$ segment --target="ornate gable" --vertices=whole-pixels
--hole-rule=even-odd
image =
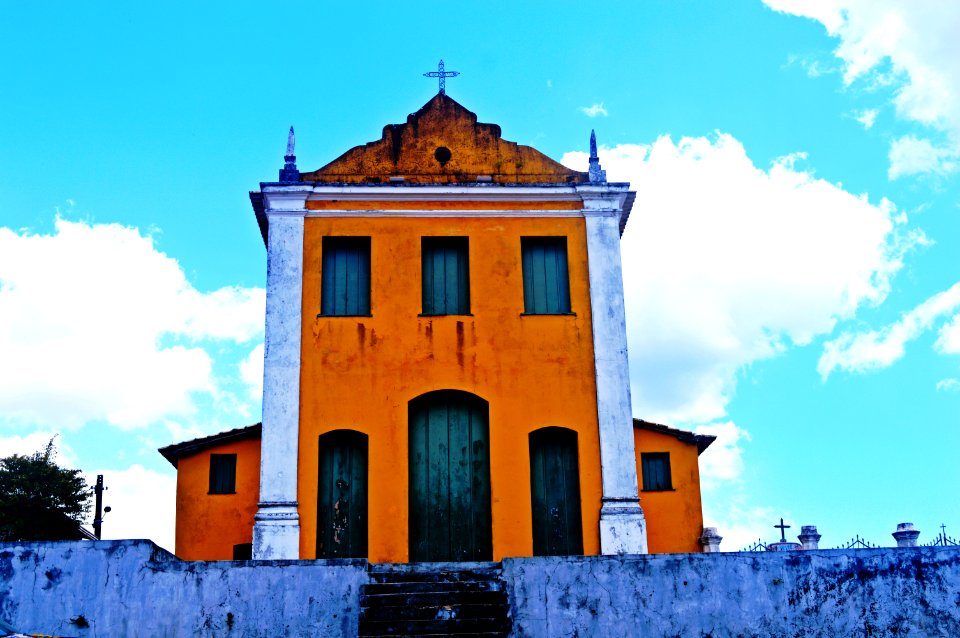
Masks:
[[[437,94],[418,111],[408,116],[406,123],[386,125],[381,139],[351,149],[319,170],[301,174],[302,182],[386,183],[401,177],[405,183],[443,183],[476,182],[478,177],[488,176],[493,183],[516,184],[560,184],[589,182],[588,174],[569,169],[533,148],[502,139],[499,125],[478,122],[476,115],[445,94]]]

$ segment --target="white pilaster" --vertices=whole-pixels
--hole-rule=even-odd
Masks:
[[[264,373],[260,484],[260,500],[253,531],[253,559],[299,559],[299,521],[297,497],[302,287],[305,189],[300,185],[264,191],[265,211],[269,221],[267,273]]]
[[[626,186],[592,185],[577,188],[583,198],[587,240],[589,277],[596,376],[600,447],[602,470],[602,505],[600,513],[600,543],[602,554],[647,553],[647,536],[644,516],[639,502],[632,420],[619,228],[620,215],[626,193]]]

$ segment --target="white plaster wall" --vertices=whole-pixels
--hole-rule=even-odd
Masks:
[[[667,638],[682,637],[777,636],[894,638],[899,636],[960,637],[960,547],[856,550],[828,550],[758,553],[684,554],[614,557],[516,558],[502,561],[512,609],[514,636],[528,638],[580,636]]]
[[[862,550],[821,550],[788,552],[520,558],[503,560],[503,578],[513,618],[512,636],[527,638],[579,636],[622,637],[829,636],[885,638],[905,636],[960,637],[960,548],[921,547]],[[183,562],[148,541],[132,541],[0,543],[0,619],[23,632],[82,637],[206,637],[355,636],[358,630],[360,586],[368,582],[366,560],[317,561]]]
[[[183,562],[148,541],[66,542],[0,544],[0,618],[21,632],[89,638],[171,638],[192,636],[217,637],[356,636],[358,630],[360,585],[367,582],[366,560],[323,561]]]

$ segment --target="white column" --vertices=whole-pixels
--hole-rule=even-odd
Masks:
[[[644,516],[639,502],[630,393],[619,227],[620,214],[626,189],[612,189],[608,186],[578,187],[584,200],[597,393],[597,402],[602,473],[602,505],[600,513],[600,541],[602,554],[647,554],[647,536]]]
[[[304,220],[303,211],[266,209],[269,218],[262,431],[260,483],[260,500],[253,531],[253,559],[299,559],[300,532],[297,499],[302,287]],[[299,197],[299,209],[305,197]]]

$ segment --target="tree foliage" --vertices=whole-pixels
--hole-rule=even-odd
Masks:
[[[72,470],[59,467],[54,460],[56,450],[52,438],[42,450],[26,456],[16,454],[0,459],[0,541],[47,540],[65,540],[82,538],[78,531],[84,515],[89,511],[91,491],[79,470]]]

